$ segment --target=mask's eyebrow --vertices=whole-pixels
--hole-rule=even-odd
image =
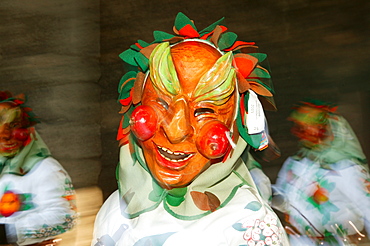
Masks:
[[[172,58],[170,51],[169,43],[167,41],[156,46],[151,55],[149,60],[150,72],[150,77],[152,81],[154,88],[161,93],[169,96],[173,96],[178,94],[180,90],[180,84]]]
[[[229,98],[232,93],[235,89],[236,79],[236,74],[235,70],[232,66],[232,58],[233,60],[232,52],[228,52],[217,60],[213,67],[203,75],[194,91],[192,96],[195,102],[206,101],[211,103],[215,105],[221,105],[225,103]]]
[[[20,109],[16,108],[5,108],[0,110],[0,125],[1,125],[12,122],[21,117],[21,113]]]

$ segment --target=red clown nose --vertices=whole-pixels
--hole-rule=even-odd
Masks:
[[[143,105],[136,107],[133,111],[130,118],[131,130],[138,139],[142,141],[145,141],[154,136],[157,126],[157,115],[153,108],[149,106]]]
[[[229,128],[222,123],[216,120],[214,120],[205,124],[201,129],[196,142],[197,147],[201,154],[210,159],[216,159],[221,157],[225,155],[231,146],[227,136],[230,132]]]

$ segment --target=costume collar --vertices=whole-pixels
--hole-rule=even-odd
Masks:
[[[26,174],[40,161],[51,155],[46,145],[37,132],[35,134],[31,134],[31,142],[27,145],[17,154],[12,158],[0,157],[0,169],[2,169],[2,174],[8,173],[9,174],[13,174],[22,176]]]
[[[367,164],[366,158],[363,152],[360,144],[354,132],[349,124],[343,117],[338,115],[334,115],[334,116],[328,119],[334,139],[329,141],[321,146],[320,148],[315,149],[301,148],[298,152],[293,158],[299,160],[306,157],[314,161],[318,161],[320,165],[324,168],[329,169],[342,169],[354,164],[362,165],[367,169]],[[338,162],[345,159],[353,161],[351,162],[342,162],[339,165]]]
[[[120,195],[123,203],[121,207],[122,214],[126,217],[131,218],[137,217],[141,214],[156,209],[162,202],[166,211],[176,218],[183,220],[193,220],[198,219],[226,205],[234,196],[238,188],[244,185],[255,186],[245,164],[240,157],[248,144],[240,137],[236,147],[226,161],[211,165],[206,171],[202,173],[187,187],[168,190],[161,188],[152,177],[146,166],[141,148],[134,143],[131,152],[128,145],[122,146],[120,152],[120,163],[117,172]]]

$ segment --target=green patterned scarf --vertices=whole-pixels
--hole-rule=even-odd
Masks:
[[[133,154],[128,145],[122,146],[120,152],[120,164],[117,169],[117,176],[119,187],[120,195],[123,200],[122,214],[129,218],[134,218],[141,214],[155,209],[163,202],[164,207],[168,213],[177,218],[183,220],[193,220],[198,219],[226,205],[234,196],[239,187],[246,185],[256,188],[247,167],[240,157],[247,144],[242,138],[239,138],[237,145],[232,154],[226,161],[211,165],[206,171],[202,173],[187,187],[168,190],[161,188],[152,177],[146,166],[141,148],[134,144],[134,150]]]
[[[332,133],[333,133],[334,139],[326,142],[320,148],[316,149],[301,148],[298,152],[293,158],[299,160],[306,157],[314,161],[319,161],[322,167],[328,169],[337,168],[341,169],[346,167],[351,164],[342,163],[342,166],[338,166],[338,161],[346,159],[350,160],[359,165],[364,165],[367,169],[367,161],[360,144],[356,136],[348,122],[341,116],[337,115],[333,115],[332,117],[328,118]]]
[[[28,173],[34,166],[36,164],[43,159],[51,155],[46,145],[37,132],[35,132],[35,135],[31,134],[32,141],[26,146],[16,155],[12,158],[8,158],[6,157],[0,156],[0,173],[3,174],[7,173],[8,174],[13,174],[22,176]]]

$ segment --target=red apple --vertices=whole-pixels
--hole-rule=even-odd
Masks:
[[[29,130],[28,128],[16,128],[18,129],[14,129],[12,133],[12,136],[16,139],[20,141],[26,141],[28,139],[29,135],[30,135]]]
[[[149,106],[145,105],[141,105],[137,107],[133,110],[133,111],[130,118],[131,130],[138,139],[142,141],[146,141],[154,135],[157,128],[157,115],[153,108]]]
[[[215,120],[207,123],[202,127],[199,134],[197,138],[196,144],[198,149],[201,154],[210,159],[216,159],[221,157],[225,155],[230,147],[230,143],[227,137],[230,131],[229,128],[219,121]]]

